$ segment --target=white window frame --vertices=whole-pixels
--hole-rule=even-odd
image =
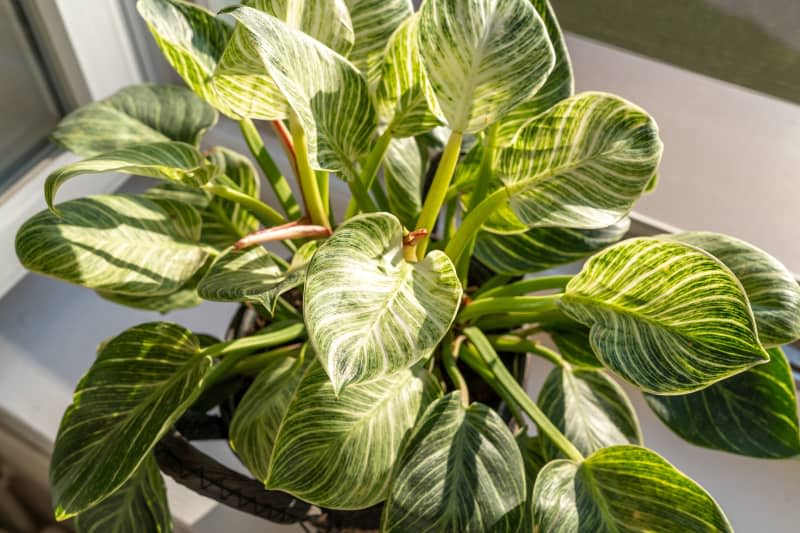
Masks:
[[[26,0],[24,7],[32,25],[37,42],[41,47],[49,69],[53,71],[60,98],[68,112],[92,101],[104,98],[123,86],[142,82],[145,78],[138,60],[121,0],[79,0],[80,9],[76,9],[77,0]],[[28,218],[45,207],[43,192],[44,181],[50,172],[77,159],[74,155],[57,148],[41,150],[35,164],[0,195],[0,249],[4,250],[6,260],[0,262],[0,298],[24,277],[25,271],[13,254],[15,234],[20,225]],[[59,195],[59,200],[113,191],[124,181],[125,175],[115,174],[88,180],[76,180],[66,185]]]

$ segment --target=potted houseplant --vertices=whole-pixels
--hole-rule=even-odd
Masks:
[[[50,175],[44,193],[49,207],[19,228],[16,252],[27,269],[86,287],[119,304],[165,312],[209,300],[243,303],[226,341],[166,321],[139,325],[102,343],[62,420],[50,470],[57,519],[75,517],[78,530],[169,531],[171,526],[160,469],[204,494],[270,519],[332,529],[403,531],[730,531],[726,517],[710,494],[643,444],[635,412],[610,372],[643,390],[653,411],[676,433],[693,444],[750,456],[786,459],[800,452],[794,385],[781,346],[800,337],[800,289],[785,267],[763,251],[731,237],[703,231],[623,240],[634,201],[655,186],[662,147],[655,122],[644,110],[612,94],[573,94],[572,70],[561,32],[547,0],[426,0],[416,13],[409,0],[330,0],[315,2],[248,0],[217,15],[184,0],[138,0],[138,8],[159,46],[188,87],[133,86],[67,115],[52,136],[58,144],[85,158]],[[94,196],[57,204],[57,190],[67,179],[111,170],[162,179],[144,194]],[[220,113],[239,121],[245,139],[278,201],[279,210],[262,202],[256,170],[248,157],[217,146],[201,152],[201,139]],[[187,438],[225,437],[253,478],[230,472],[195,450]],[[555,364],[536,402],[520,387],[518,367],[525,353],[545,357]],[[283,176],[265,147],[253,120],[268,121],[280,139],[294,174]],[[346,214],[333,220],[329,180],[343,180],[353,193]],[[536,271],[588,257],[576,276],[536,276]],[[539,343],[548,335],[557,349]]]

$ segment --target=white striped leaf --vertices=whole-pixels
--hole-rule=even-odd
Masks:
[[[191,279],[176,291],[168,294],[150,295],[117,293],[113,291],[99,289],[95,291],[101,298],[117,304],[136,309],[166,313],[174,310],[195,307],[203,302],[197,291],[198,283],[210,265],[208,260],[194,275]]]
[[[800,287],[794,277],[782,263],[772,256],[750,244],[732,237],[712,232],[683,232],[670,237],[677,240],[700,248],[714,256],[725,264],[740,281],[746,292],[755,317],[760,341],[765,345],[774,346],[790,343],[800,337]]]
[[[249,413],[243,413],[231,432],[234,445],[245,457],[248,465],[268,489],[280,490],[317,505],[339,509],[362,509],[383,501],[388,491],[391,471],[403,438],[425,408],[439,393],[433,378],[423,370],[406,370],[351,386],[337,396],[324,370],[313,356],[309,356],[309,363],[288,369],[282,364],[259,376],[246,395]]]
[[[375,87],[381,76],[381,68],[388,41],[393,34],[402,23],[413,14],[413,8],[411,0],[345,0],[349,10],[355,34],[355,44],[349,56],[354,65],[363,73],[371,87]]]
[[[459,305],[462,291],[454,265],[444,253],[437,251],[430,252],[423,261],[416,263],[406,262],[403,252],[403,228],[398,219],[386,212],[353,217],[339,227],[333,235],[320,246],[309,265],[305,287],[304,312],[309,337],[338,394],[347,385],[410,367],[429,354],[443,338],[453,321]]]
[[[165,486],[158,465],[152,455],[148,455],[135,473],[120,489],[97,505],[79,514],[75,521],[76,533],[169,533],[173,531],[172,520],[168,506]]]
[[[435,96],[450,129],[464,133],[472,133],[480,131],[500,119],[539,90],[547,79],[555,64],[555,55],[544,23],[529,0],[427,0],[419,11],[419,40],[420,50]]]
[[[200,234],[200,217],[191,206],[174,202],[157,202],[130,195],[90,196],[58,205],[60,217],[49,211],[40,212],[23,224],[16,237],[16,253],[21,262],[28,270],[93,289],[107,290],[125,294],[147,296],[171,294],[182,288],[205,263],[208,257],[207,249],[197,244]]]
[[[351,63],[317,41],[263,12],[247,7],[239,7],[228,12],[252,34],[253,53],[257,53],[267,71],[286,98],[304,131],[307,139],[311,164],[314,168],[351,173],[353,161],[369,150],[374,132],[377,126],[377,116],[364,78]]]
[[[137,0],[137,10],[147,24],[164,57],[193,91],[220,111],[235,118],[240,118],[218,94],[215,84],[215,71],[231,34],[231,28],[211,12],[186,0]]]
[[[533,95],[502,118],[498,125],[497,140],[499,145],[509,144],[513,139],[514,135],[536,116],[547,110],[560,101],[573,95],[574,91],[574,85],[572,67],[564,37],[553,9],[548,0],[531,0],[535,8],[544,21],[552,45],[555,53],[555,66],[544,85]]]
[[[490,407],[477,403],[464,408],[459,392],[453,392],[431,404],[404,443],[393,472],[390,494],[385,504],[381,528],[385,533],[414,531],[418,533],[448,531],[470,533],[499,532],[517,532],[522,522],[526,497],[524,466],[519,447],[503,420]]]
[[[120,172],[162,179],[192,186],[204,185],[219,171],[216,167],[206,161],[196,147],[178,142],[159,142],[125,147],[62,167],[48,176],[45,185],[45,196],[48,206],[52,208],[57,190],[68,180],[79,175],[115,172]]]
[[[64,118],[51,135],[52,139],[66,149],[83,157],[90,157],[131,145],[157,142],[178,141],[197,146],[203,134],[217,123],[217,111],[186,88],[166,85],[142,84],[124,88],[105,99],[97,101],[75,110]]]
[[[522,526],[520,528],[520,533],[534,532],[533,519],[533,508],[531,502],[535,482],[541,469],[546,465],[547,461],[543,451],[540,436],[529,436],[521,431],[516,438],[522,457],[525,471],[526,491],[526,503]]]
[[[525,233],[513,235],[501,235],[484,231],[479,233],[475,247],[475,256],[483,263],[497,273],[512,275],[523,275],[548,269],[557,266],[577,261],[597,251],[618,241],[626,234],[630,226],[630,221],[627,217],[608,227],[597,229],[547,228],[533,228]]]
[[[793,375],[785,355],[779,347],[768,350],[771,357],[770,363],[758,366],[697,392],[687,395],[670,397],[646,395],[647,402],[662,421],[682,438],[696,445],[752,457],[771,458],[788,458],[800,455],[800,432],[798,428],[797,400]]]
[[[200,347],[192,332],[176,325],[164,322],[143,324],[130,329],[102,344],[95,362],[77,386],[72,403],[67,409],[60,425],[51,461],[50,476],[57,519],[63,520],[92,507],[121,488],[149,456],[150,450],[201,391],[203,380],[212,366],[212,358],[198,355]]]
[[[318,242],[312,241],[302,246],[295,254],[288,269],[284,271],[274,262],[269,252],[260,246],[242,250],[228,249],[219,256],[211,266],[207,274],[199,283],[198,290],[201,297],[207,300],[218,301],[252,302],[262,305],[271,315],[274,311],[279,297],[284,293],[303,284],[305,280],[308,263],[316,250]]]
[[[542,410],[553,423],[575,446],[584,455],[590,455],[601,448],[619,444],[642,444],[641,432],[633,406],[620,386],[600,371],[565,367],[557,367],[550,372],[539,394],[538,403]],[[561,455],[556,447],[543,434],[542,439],[545,453],[548,458],[555,458]]]
[[[681,394],[701,389],[770,359],[757,339],[755,320],[743,289],[731,272],[719,261],[699,249],[673,241],[655,238],[640,238],[628,240],[611,247],[589,259],[580,273],[570,281],[560,302],[561,308],[575,320],[591,327],[590,340],[594,352],[604,364],[647,392],[658,394]]]
[[[705,490],[653,451],[634,446],[615,446],[597,451],[581,463],[565,460],[558,460],[548,463],[539,474],[534,490],[533,503],[535,530],[550,533],[600,533],[646,531],[669,533],[697,532],[720,533],[732,533],[733,529],[719,506]]]
[[[417,15],[406,19],[391,37],[384,52],[380,72],[380,79],[375,92],[376,103],[381,119],[385,120],[393,136],[399,138],[415,136],[430,131],[442,123],[439,119],[440,111],[432,111],[437,105],[419,51],[417,32]]]
[[[583,93],[563,101],[539,116],[518,134],[514,143],[500,151],[498,171],[510,198],[509,205],[521,222],[530,227],[555,226],[581,228],[601,228],[614,224],[628,213],[637,199],[641,196],[658,167],[662,151],[656,123],[641,109],[615,96],[602,93]]]
[[[407,228],[414,229],[416,221],[422,206],[423,163],[421,154],[415,138],[391,139],[384,161],[384,177],[388,203],[391,211],[401,222]]]
[[[282,119],[288,117],[289,104],[265,68],[258,54],[256,41],[251,32],[241,25],[237,25],[220,59],[214,75],[214,85],[220,97],[225,100],[236,114],[256,119]],[[340,54],[346,55],[352,47],[354,39],[351,21],[343,0],[321,0],[308,4],[304,2],[284,0],[249,0],[243,4],[278,18],[290,27],[306,33]]]

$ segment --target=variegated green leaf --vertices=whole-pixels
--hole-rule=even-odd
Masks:
[[[285,22],[290,26],[309,35],[339,54],[347,56],[352,49],[355,39],[352,21],[345,0],[316,0],[312,2],[307,2],[292,0],[244,0],[242,4],[265,12]]]
[[[524,467],[519,448],[505,423],[493,410],[482,404],[474,403],[468,407],[463,406],[459,392],[453,392],[431,404],[405,441],[393,472],[390,494],[385,504],[382,525],[383,532],[431,532],[448,531],[470,533],[499,532],[517,532],[522,522],[526,497]]]
[[[388,203],[392,213],[397,216],[403,225],[413,230],[422,205],[423,162],[415,138],[404,138],[391,140],[384,161],[384,174]]]
[[[231,33],[230,27],[208,10],[185,0],[138,0],[136,8],[147,24],[156,42],[167,60],[186,83],[195,93],[225,114],[236,116],[224,100],[219,97],[215,85],[215,71]]]
[[[349,56],[354,65],[363,73],[371,88],[377,84],[381,76],[381,66],[389,39],[401,24],[408,18],[412,16],[413,10],[411,0],[344,0],[349,10],[355,34],[355,44]]]
[[[73,400],[61,421],[51,462],[50,476],[57,519],[62,520],[82,512],[108,497],[121,488],[149,457],[152,447],[199,394],[204,379],[213,365],[211,357],[200,356],[198,341],[191,332],[177,325],[166,323],[148,323],[130,329],[102,344],[95,363],[77,386]]]
[[[245,6],[228,11],[252,34],[255,53],[259,55],[267,71],[288,101],[305,133],[308,144],[310,162],[314,168],[351,173],[353,161],[369,150],[373,134],[377,126],[377,116],[364,78],[347,60],[307,35],[294,30],[284,23],[260,11]]]
[[[714,256],[725,264],[740,281],[746,292],[756,320],[759,339],[764,345],[773,346],[787,344],[800,338],[800,287],[792,274],[774,257],[748,243],[732,237],[712,232],[683,232],[671,237],[677,240],[698,247]]]
[[[537,477],[542,468],[546,465],[547,459],[544,454],[541,438],[538,436],[529,436],[522,431],[516,438],[522,457],[525,471],[526,491],[526,500],[525,511],[522,525],[520,529],[520,533],[534,532],[533,519],[533,508],[531,503],[533,491]]]
[[[529,0],[428,0],[421,7],[419,17],[419,40],[420,50],[434,93],[448,125],[452,130],[464,133],[473,133],[481,130],[498,120],[538,91],[546,81],[555,64],[555,55],[544,23]]]
[[[262,305],[268,312],[273,313],[279,296],[295,287],[301,286],[305,280],[308,263],[316,250],[318,242],[312,241],[300,248],[294,256],[288,270],[284,271],[273,260],[269,252],[262,247],[258,246],[243,250],[229,249],[222,253],[215,261],[198,286],[199,295],[206,300],[221,301],[252,302]]]
[[[342,224],[330,238],[320,246],[309,265],[305,287],[304,311],[309,337],[337,392],[347,385],[410,367],[430,353],[444,336],[455,317],[462,291],[454,266],[447,256],[439,251],[432,251],[422,262],[412,263],[404,260],[402,224],[387,212],[354,217]]]
[[[99,296],[104,299],[117,304],[136,309],[166,313],[175,310],[195,307],[203,302],[197,292],[196,282],[191,282],[174,293],[164,295],[146,296],[117,293],[112,291],[100,290],[96,291]]]
[[[166,489],[158,465],[152,455],[148,455],[135,473],[118,491],[95,506],[79,514],[75,521],[76,533],[171,533],[173,529],[171,516],[167,503]]]
[[[202,135],[216,123],[218,116],[216,111],[193,93],[185,88],[166,85],[142,84],[124,88],[105,99],[97,101],[80,108],[66,116],[51,135],[52,139],[66,149],[83,157],[89,157],[137,144],[174,141],[197,145]]]
[[[390,481],[389,476],[404,435],[414,424],[420,412],[436,397],[438,390],[434,380],[424,371],[406,370],[350,386],[337,397],[325,371],[311,353],[305,370],[277,368],[282,377],[263,373],[248,391],[247,400],[252,411],[242,415],[232,430],[233,445],[247,458],[248,466],[265,484],[267,488],[287,492],[314,504],[337,509],[361,509],[382,501],[386,496]]]
[[[433,112],[430,107],[437,107],[436,101],[420,56],[417,33],[417,15],[406,19],[389,40],[383,58],[380,71],[380,79],[375,92],[376,103],[381,118],[386,121],[393,136],[400,138],[419,135],[429,131],[441,124],[439,119],[440,111]]]
[[[601,448],[619,444],[642,444],[641,433],[634,408],[620,386],[600,371],[565,367],[557,367],[550,372],[539,394],[538,403],[542,410],[553,423],[573,444],[584,455],[590,455]],[[543,444],[547,457],[553,458],[559,457],[558,448],[543,435]]]
[[[570,281],[560,302],[562,309],[575,320],[591,327],[590,340],[594,352],[604,364],[647,392],[658,394],[681,394],[701,389],[770,359],[756,337],[756,324],[745,293],[738,281],[722,263],[698,249],[675,241],[653,238],[630,239],[611,247],[589,259],[581,272]]]
[[[475,256],[483,263],[497,273],[512,275],[522,275],[548,269],[560,265],[577,261],[595,252],[620,240],[627,232],[630,226],[630,221],[627,217],[608,227],[599,229],[543,228],[533,228],[525,233],[513,235],[501,235],[483,231],[478,236],[475,247]]]
[[[216,167],[207,163],[197,148],[188,144],[177,142],[159,142],[122,148],[62,167],[48,176],[45,185],[45,196],[48,206],[52,208],[58,188],[71,178],[81,175],[114,172],[120,172],[168,180],[191,186],[203,185],[217,173]]]
[[[572,68],[564,37],[553,9],[549,0],[531,0],[534,6],[544,22],[555,53],[555,66],[544,85],[532,96],[514,109],[500,121],[497,134],[497,141],[499,145],[509,144],[513,139],[514,135],[535,117],[553,106],[560,101],[573,95],[574,85]]]
[[[200,234],[200,217],[190,205],[165,201],[157,203],[147,199],[128,195],[91,196],[59,204],[59,217],[48,211],[40,212],[23,224],[16,237],[16,252],[20,261],[28,270],[87,287],[132,295],[149,296],[171,294],[182,288],[205,263],[208,257],[208,249],[197,244]]]
[[[662,148],[655,122],[644,111],[618,97],[602,93],[583,93],[563,101],[539,116],[518,134],[514,144],[500,151],[498,171],[509,196],[509,205],[520,220],[529,227],[557,226],[579,228],[602,228],[614,224],[628,213],[637,199],[641,196],[659,164]]]
[[[275,439],[287,414],[288,408],[310,363],[314,362],[313,354],[306,354],[304,348],[303,357],[298,359],[289,357],[276,358],[260,371],[255,380],[247,390],[236,410],[229,431],[230,446],[255,478],[263,482],[269,478]]]
[[[539,474],[534,490],[533,507],[536,530],[551,533],[586,533],[636,531],[675,533],[691,532],[732,533],[733,529],[719,506],[707,492],[653,451],[634,446],[616,446],[599,450],[579,464],[568,460],[559,460],[548,463]]]
[[[288,116],[289,106],[285,98],[265,68],[258,54],[256,40],[249,30],[240,25],[235,28],[214,74],[214,84],[218,94],[231,108],[238,115],[258,119],[282,119]],[[343,0],[320,0],[311,4],[299,1],[279,0],[250,0],[242,3],[280,19],[289,26],[313,37],[338,53],[346,55],[352,47],[354,39],[351,21]]]
[[[646,395],[648,404],[663,422],[685,440],[696,445],[748,456],[767,458],[786,458],[800,455],[800,431],[798,427],[797,402],[794,379],[786,357],[780,348],[773,348],[768,351],[771,358],[770,363],[758,366],[697,392],[688,395],[667,397]]]

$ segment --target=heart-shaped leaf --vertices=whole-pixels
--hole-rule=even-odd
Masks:
[[[522,234],[510,235],[501,235],[484,231],[478,234],[475,247],[475,256],[483,263],[497,273],[512,275],[523,275],[548,269],[560,265],[577,261],[595,252],[620,240],[627,232],[630,226],[630,221],[627,217],[608,227],[597,229],[547,228],[534,228]]]
[[[97,505],[79,514],[75,521],[75,525],[77,533],[105,533],[110,531],[133,533],[171,533],[173,529],[171,516],[168,506],[165,486],[157,462],[149,453],[136,472],[120,489]]]
[[[590,533],[613,531],[706,532],[733,532],[723,512],[709,494],[653,451],[634,446],[616,446],[599,450],[579,464],[568,460],[558,460],[548,463],[538,475],[532,500],[536,529],[544,532],[563,531]]]
[[[397,216],[406,228],[414,228],[422,205],[423,162],[419,148],[414,138],[404,138],[402,139],[392,139],[389,145],[384,162],[384,178],[386,186],[387,198],[391,212]]]
[[[310,164],[315,168],[352,174],[352,162],[369,150],[374,132],[377,126],[377,115],[364,77],[344,58],[310,37],[261,11],[246,7],[240,7],[227,11],[252,34],[253,52],[257,53],[268,73],[289,103],[305,133],[308,144]]]
[[[165,85],[142,84],[126,87],[107,98],[84,106],[66,116],[52,134],[53,140],[68,150],[84,157],[89,157],[137,144],[177,141],[197,146],[205,132],[216,124],[218,116],[215,110],[189,90],[181,87]]]
[[[560,303],[563,310],[574,319],[591,327],[590,340],[594,352],[604,364],[647,392],[658,394],[681,394],[701,389],[770,359],[757,339],[755,321],[746,296],[739,282],[723,264],[699,249],[673,241],[655,238],[640,238],[621,242],[590,258],[581,272],[571,280]]]
[[[349,10],[355,34],[355,44],[349,56],[354,65],[363,73],[371,88],[377,84],[381,76],[381,66],[389,39],[401,24],[414,13],[411,0],[344,0]]]
[[[202,98],[224,113],[236,117],[237,115],[230,107],[225,100],[219,97],[216,85],[215,72],[231,33],[230,27],[208,10],[185,0],[137,0],[137,10],[146,23],[166,59],[191,89]]]
[[[544,23],[529,0],[427,0],[419,11],[419,46],[435,96],[450,129],[463,133],[473,133],[481,130],[498,120],[538,91],[546,81],[555,64],[555,55]]]
[[[509,205],[521,222],[530,227],[554,226],[580,228],[602,228],[616,223],[629,212],[634,203],[644,192],[659,164],[662,148],[655,122],[641,109],[615,96],[602,93],[583,93],[559,103],[539,116],[518,134],[514,143],[500,151],[498,171],[509,196]]]
[[[161,295],[174,293],[183,287],[205,263],[208,257],[207,249],[197,244],[200,234],[200,217],[190,205],[167,201],[158,202],[130,195],[90,196],[58,205],[60,217],[49,211],[40,212],[23,224],[16,237],[16,252],[20,261],[28,270],[87,287],[133,295]]]
[[[564,37],[553,9],[548,0],[532,0],[534,7],[542,18],[555,53],[555,66],[542,87],[533,95],[508,113],[498,124],[497,141],[499,145],[506,145],[513,141],[514,135],[535,117],[549,109],[560,101],[573,95],[574,85],[572,68]]]
[[[748,456],[768,458],[786,458],[800,455],[800,432],[798,428],[797,402],[794,379],[788,361],[780,348],[768,349],[771,359],[770,363],[758,366],[697,392],[688,395],[667,397],[646,395],[647,402],[662,421],[684,439],[696,445]]]
[[[345,222],[319,249],[310,262],[305,286],[304,311],[309,337],[337,392],[347,385],[410,367],[430,353],[444,336],[455,318],[462,292],[454,266],[447,256],[439,251],[433,251],[418,263],[406,262],[403,252],[403,228],[395,217],[386,212],[354,217]]]
[[[203,380],[213,365],[211,357],[200,356],[198,341],[191,332],[177,325],[166,323],[148,323],[130,329],[101,345],[96,361],[78,385],[73,400],[62,418],[52,457],[50,474],[57,519],[62,520],[88,509],[120,489],[148,458],[152,447],[199,394]]]
[[[417,15],[408,18],[393,34],[386,47],[380,72],[380,79],[375,92],[377,106],[382,119],[386,121],[393,136],[401,138],[415,136],[430,131],[441,124],[438,117],[441,113],[438,109],[434,112],[430,109],[437,106],[419,51],[417,32]]]
[[[390,493],[384,508],[382,532],[433,531],[486,532],[518,532],[522,520],[526,496],[524,466],[518,445],[503,420],[491,408],[475,402],[468,407],[463,406],[459,392],[453,392],[431,404],[406,440],[394,468]]]
[[[589,455],[602,448],[618,444],[642,444],[641,433],[635,411],[622,388],[600,371],[562,367],[557,367],[550,372],[539,395],[538,403],[542,410],[553,423],[574,445],[584,455]],[[559,456],[558,449],[543,435],[543,444],[547,457],[554,458]]]
[[[154,143],[128,146],[62,167],[48,176],[45,185],[45,198],[49,207],[53,208],[56,192],[68,180],[78,175],[114,172],[119,172],[163,179],[191,186],[203,185],[217,173],[218,169],[207,162],[196,147],[178,142],[159,142]]]
[[[219,301],[253,302],[262,305],[269,313],[273,313],[279,297],[286,292],[304,283],[308,264],[317,249],[317,241],[312,241],[304,245],[296,252],[288,269],[284,271],[273,260],[268,251],[259,246],[243,250],[229,249],[222,253],[214,262],[198,287],[199,295],[206,300]]]
[[[307,363],[279,363],[261,373],[247,392],[231,430],[232,443],[250,469],[269,489],[282,490],[314,504],[337,509],[362,509],[385,499],[389,484],[389,476],[403,438],[422,411],[437,396],[438,388],[427,372],[407,370],[349,387],[337,397],[325,372],[316,359],[309,355]]]
[[[759,339],[764,345],[773,346],[791,343],[800,337],[800,287],[794,277],[782,263],[772,256],[750,244],[732,237],[712,232],[685,232],[671,236],[676,240],[698,247],[711,254],[725,264],[740,281],[746,292],[756,320]]]

